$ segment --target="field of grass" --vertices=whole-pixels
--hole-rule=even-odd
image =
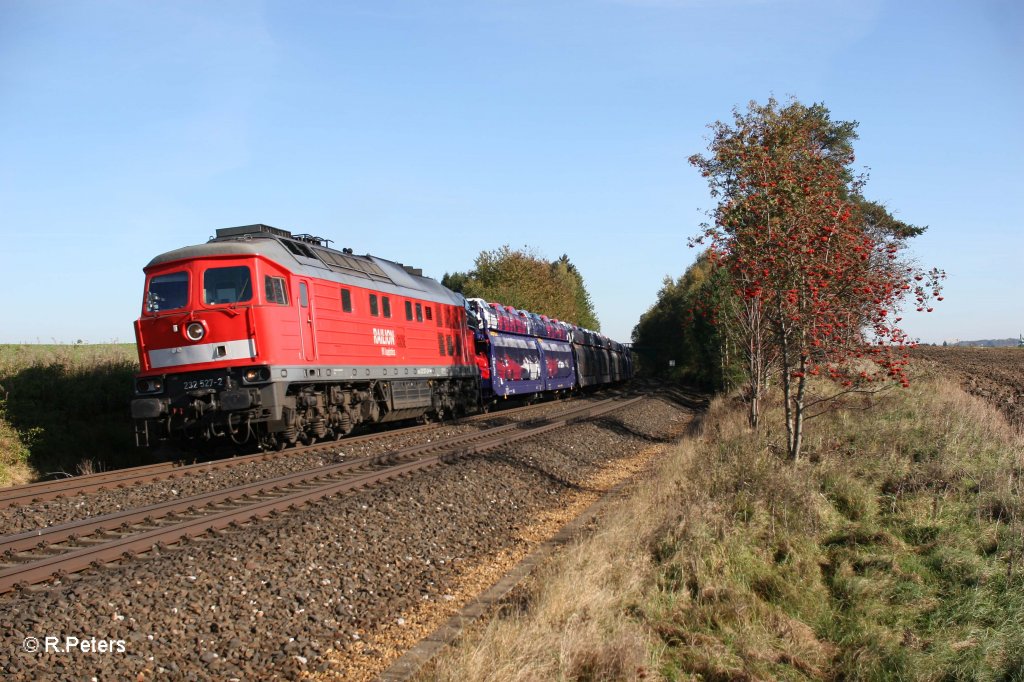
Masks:
[[[133,344],[71,345],[0,345],[0,485],[19,483],[62,472],[78,473],[81,468],[106,469],[138,464],[140,454],[135,449],[128,407],[132,394],[133,375],[137,370],[137,355]]]
[[[1024,469],[1024,439],[993,409],[948,380],[921,377],[911,389],[886,394],[867,409],[853,409],[824,416],[809,423],[808,461],[795,465],[783,459],[783,432],[749,433],[741,405],[717,398],[706,416],[700,437],[683,443],[668,454],[655,476],[610,510],[593,535],[559,554],[532,582],[520,598],[435,662],[422,678],[450,680],[628,680],[651,679],[690,680],[1024,680],[1024,526],[1021,479]],[[780,424],[777,411],[764,421]]]

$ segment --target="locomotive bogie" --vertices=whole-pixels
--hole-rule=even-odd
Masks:
[[[273,446],[346,435],[362,423],[380,423],[433,416],[439,418],[476,409],[478,388],[476,377],[447,375],[444,368],[434,368],[434,378],[425,378],[421,373],[424,368],[388,368],[262,367],[164,376],[161,381],[164,387],[159,395],[141,396],[132,401],[132,415],[137,424],[136,435],[138,446],[151,445],[161,439],[208,442],[226,437],[237,443]],[[245,380],[246,374],[277,377],[260,383]],[[414,379],[397,378],[411,373]]]

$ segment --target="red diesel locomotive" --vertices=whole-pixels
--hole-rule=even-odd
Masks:
[[[157,440],[212,439],[224,435],[239,443],[255,441],[265,446],[281,446],[311,439],[345,435],[360,421],[380,422],[467,410],[477,405],[477,370],[467,335],[463,299],[415,269],[378,258],[328,248],[326,240],[261,225],[221,229],[210,242],[161,254],[147,265],[144,310],[135,327],[141,367],[131,408],[139,445],[154,444]]]
[[[412,268],[380,258],[329,248],[327,240],[258,224],[219,230],[208,243],[182,248],[155,257],[147,266],[143,309],[135,327],[141,369],[131,405],[138,445],[228,439],[267,448],[347,435],[357,425],[473,411],[498,397],[565,390],[628,379],[632,372],[627,350],[599,334],[518,310],[518,328],[504,328],[490,307],[475,298],[470,302]]]

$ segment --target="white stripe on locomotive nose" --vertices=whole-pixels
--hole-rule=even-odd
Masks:
[[[241,339],[161,349],[153,349],[148,351],[150,366],[155,369],[167,367],[214,362],[228,360],[252,359],[256,357],[256,350],[255,339]]]

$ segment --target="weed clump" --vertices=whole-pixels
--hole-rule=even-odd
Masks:
[[[7,415],[5,395],[2,386],[0,386],[0,486],[18,484],[28,482],[31,477],[31,471],[28,463],[30,451],[29,447],[33,433],[20,433],[10,425]]]

